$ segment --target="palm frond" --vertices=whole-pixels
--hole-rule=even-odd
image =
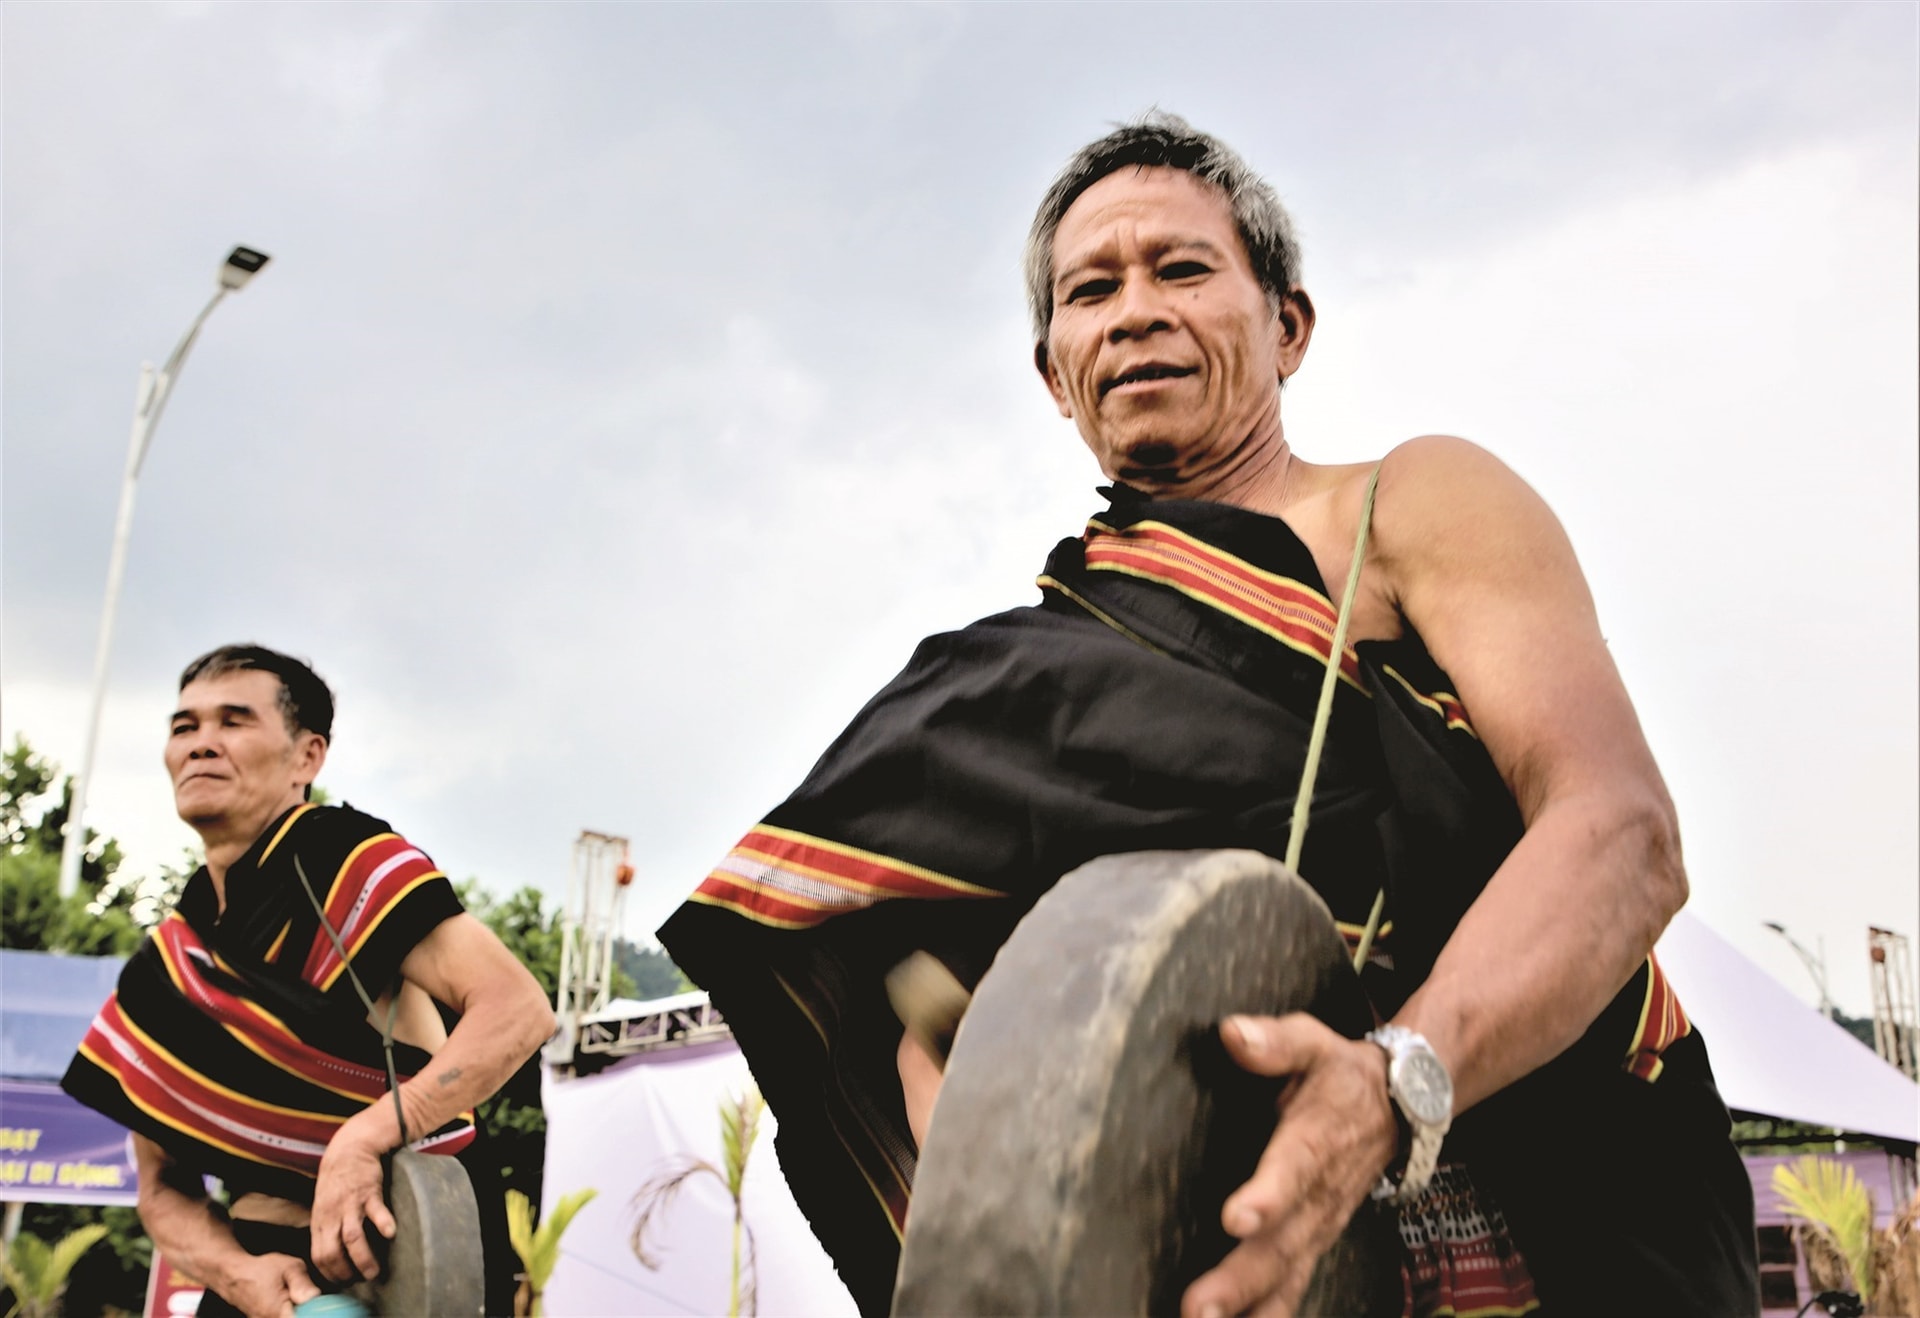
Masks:
[[[69,1233],[53,1246],[49,1254],[45,1284],[50,1286],[53,1293],[46,1296],[50,1301],[66,1283],[68,1276],[83,1255],[109,1233],[105,1224],[95,1223],[80,1227]]]
[[[749,1086],[746,1090],[721,1105],[720,1112],[726,1184],[737,1205],[741,1196],[747,1162],[757,1135],[758,1122],[765,1107],[764,1099],[756,1087]]]
[[[506,1202],[510,1241],[524,1268],[531,1274],[534,1247],[532,1211],[529,1196],[516,1189],[507,1189]]]
[[[1773,1168],[1772,1185],[1786,1213],[1804,1220],[1825,1235],[1844,1261],[1863,1300],[1871,1301],[1873,1290],[1874,1209],[1871,1192],[1857,1177],[1851,1167],[1833,1160],[1807,1155]]]
[[[636,1220],[630,1236],[630,1247],[636,1258],[649,1270],[657,1270],[661,1265],[659,1257],[648,1248],[648,1233],[658,1217],[666,1213],[687,1181],[702,1173],[711,1175],[725,1184],[727,1179],[721,1171],[705,1160],[689,1159],[676,1170],[671,1170],[647,1181],[632,1199],[632,1206],[636,1211]]]
[[[8,1284],[23,1305],[39,1300],[39,1291],[50,1251],[45,1241],[30,1234],[20,1233],[7,1247],[4,1269]]]
[[[559,1199],[533,1234],[533,1259],[529,1268],[530,1279],[536,1290],[544,1290],[558,1261],[560,1240],[575,1216],[598,1195],[597,1189],[589,1187],[570,1192]]]
[[[0,1251],[0,1276],[14,1293],[15,1303],[7,1318],[17,1313],[40,1314],[49,1312],[65,1288],[70,1272],[84,1254],[109,1232],[106,1226],[96,1223],[76,1228],[50,1247],[44,1240],[29,1234],[19,1234]]]

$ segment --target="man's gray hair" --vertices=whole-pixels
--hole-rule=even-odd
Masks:
[[[1045,348],[1053,309],[1053,241],[1063,215],[1086,190],[1105,177],[1126,168],[1166,167],[1183,170],[1219,188],[1226,198],[1255,273],[1276,313],[1288,294],[1300,286],[1301,255],[1291,219],[1272,187],[1224,142],[1198,130],[1177,115],[1155,110],[1079,150],[1067,163],[1045,195],[1037,211],[1026,245],[1025,277],[1036,348]]]

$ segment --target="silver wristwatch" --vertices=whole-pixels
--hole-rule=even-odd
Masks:
[[[1388,1056],[1388,1093],[1411,1129],[1411,1145],[1404,1170],[1397,1182],[1385,1175],[1373,1193],[1373,1198],[1405,1202],[1425,1188],[1433,1176],[1442,1142],[1452,1122],[1453,1086],[1451,1075],[1423,1036],[1403,1026],[1385,1025],[1367,1034],[1366,1039],[1382,1048]]]

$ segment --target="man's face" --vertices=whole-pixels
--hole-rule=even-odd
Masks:
[[[1224,194],[1183,170],[1156,168],[1122,170],[1092,185],[1065,213],[1054,237],[1054,301],[1045,362],[1045,376],[1062,414],[1073,419],[1109,478],[1158,484],[1188,481],[1228,459],[1266,426],[1278,426],[1279,378],[1297,368],[1311,330],[1311,313],[1303,298],[1276,315],[1251,266]]]
[[[180,817],[201,832],[261,831],[283,811],[299,801],[324,762],[326,743],[315,732],[290,733],[279,705],[280,680],[271,673],[247,669],[196,680],[182,689],[164,754]]]

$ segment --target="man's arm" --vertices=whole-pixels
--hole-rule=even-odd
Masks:
[[[1452,678],[1477,732],[1514,796],[1527,831],[1450,937],[1428,979],[1394,1019],[1426,1036],[1454,1077],[1456,1114],[1541,1066],[1575,1041],[1638,967],[1687,893],[1674,810],[1598,627],[1591,599],[1566,535],[1542,500],[1497,460],[1463,441],[1429,437],[1397,449],[1382,469],[1373,561],[1436,661]],[[1238,1060],[1253,1071],[1297,1077],[1283,1100],[1281,1124],[1253,1178],[1225,1203],[1222,1222],[1243,1243],[1185,1296],[1185,1313],[1290,1313],[1314,1265],[1392,1158],[1396,1137],[1381,1049],[1339,1037],[1307,1016],[1228,1022],[1221,1033]]]
[[[411,951],[401,965],[401,977],[460,1013],[460,1020],[432,1060],[398,1090],[409,1137],[416,1140],[496,1092],[552,1034],[555,1019],[538,982],[481,922],[463,913],[441,923]],[[348,1120],[329,1143],[321,1164],[312,1215],[313,1261],[324,1276],[341,1281],[378,1275],[378,1264],[363,1231],[363,1219],[391,1238],[395,1226],[383,1198],[381,1155],[399,1146],[401,1138],[393,1103],[385,1098]]]
[[[198,1190],[197,1179],[182,1171],[158,1144],[136,1133],[132,1137],[138,1175],[137,1210],[144,1229],[170,1265],[215,1291],[238,1309],[261,1318],[291,1318],[294,1306],[321,1293],[309,1279],[304,1261],[285,1254],[252,1255],[238,1244],[230,1228]]]

